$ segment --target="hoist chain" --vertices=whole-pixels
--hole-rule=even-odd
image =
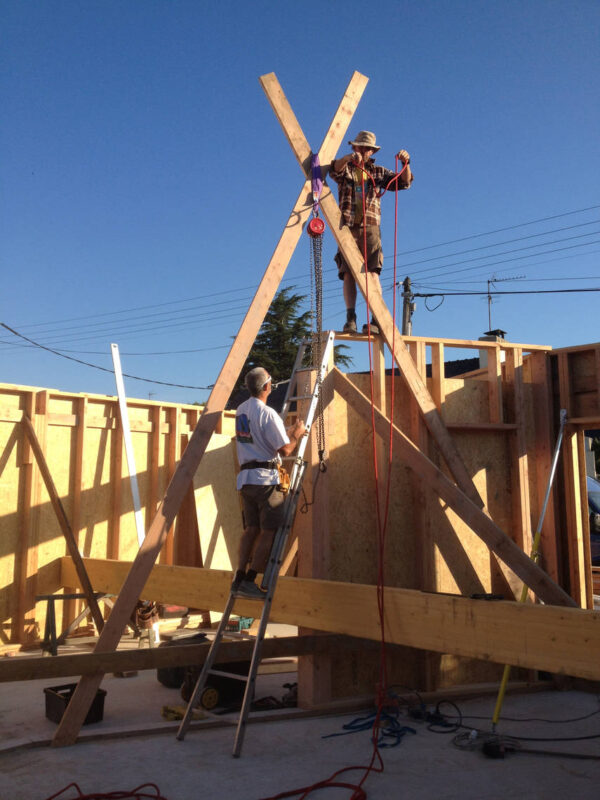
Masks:
[[[324,414],[322,391],[322,377],[320,369],[322,356],[322,235],[310,236],[311,286],[311,313],[313,336],[313,340],[311,348],[311,365],[317,372],[318,401],[316,418],[317,434],[317,443],[319,458],[319,464],[321,471],[325,471],[324,457],[325,449],[325,437]]]

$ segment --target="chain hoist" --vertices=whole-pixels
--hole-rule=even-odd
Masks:
[[[322,244],[325,225],[319,214],[319,200],[323,184],[321,174],[321,169],[318,155],[312,154],[311,159],[313,215],[308,224],[307,231],[310,238],[311,310],[312,343],[311,350],[311,367],[316,369],[316,377],[318,392],[318,405],[316,419],[319,468],[322,473],[326,470],[324,458],[325,450],[325,437],[324,414],[322,391],[322,374],[320,368],[322,357]]]

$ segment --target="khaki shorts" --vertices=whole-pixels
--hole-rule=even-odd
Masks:
[[[242,501],[245,525],[249,527],[257,527],[263,530],[276,530],[283,523],[283,512],[284,494],[279,490],[277,485],[259,485],[245,484],[240,491]]]
[[[367,271],[380,274],[383,263],[383,253],[381,245],[381,236],[379,226],[375,225],[366,227]],[[364,254],[364,229],[361,225],[348,228],[353,236],[361,254]],[[338,268],[338,276],[340,280],[344,280],[344,274],[350,271],[348,266],[339,249],[334,258]]]

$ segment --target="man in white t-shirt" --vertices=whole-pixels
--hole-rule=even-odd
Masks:
[[[271,378],[265,369],[256,366],[245,377],[245,384],[251,396],[236,410],[236,431],[237,451],[240,469],[237,479],[237,488],[241,495],[244,514],[245,529],[240,542],[238,564],[231,590],[240,596],[263,600],[266,592],[255,584],[257,572],[263,572],[269,556],[274,536],[283,519],[284,494],[279,490],[279,478],[277,465],[281,463],[280,455],[287,456],[292,454],[306,429],[303,421],[299,420],[286,431],[282,420],[275,410],[266,405],[266,400],[271,391]]]

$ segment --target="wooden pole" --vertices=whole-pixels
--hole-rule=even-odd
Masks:
[[[96,646],[96,652],[105,652],[116,649],[123,629],[138,599],[210,440],[213,432],[220,421],[222,412],[284,274],[312,208],[311,182],[307,180],[302,188],[273,255],[207,402],[199,422],[181,459],[119,595],[109,618]],[[62,746],[74,743],[104,675],[100,674],[82,677],[64,714],[53,741],[53,746]],[[368,79],[355,72],[319,150],[320,159],[324,164],[336,154]]]

